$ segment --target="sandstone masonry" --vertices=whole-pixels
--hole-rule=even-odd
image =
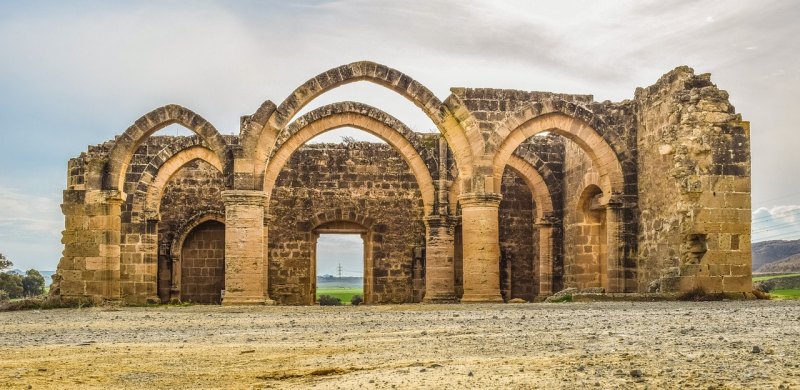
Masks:
[[[243,116],[238,136],[224,136],[198,114],[178,105],[163,106],[141,117],[121,135],[70,160],[62,210],[65,216],[64,251],[50,293],[55,296],[143,302],[190,301],[229,304],[313,304],[316,279],[316,243],[321,233],[358,233],[364,240],[364,287],[366,303],[453,302],[498,302],[512,299],[539,300],[565,288],[616,294],[647,293],[668,294],[702,288],[710,292],[746,294],[751,292],[749,126],[729,103],[727,93],[688,67],[677,67],[649,87],[637,89],[633,101],[597,102],[590,96],[507,90],[455,88],[443,102],[408,75],[382,65],[364,61],[333,68],[305,82],[278,106],[267,100],[251,115]],[[298,117],[298,112],[318,96],[345,83],[369,81],[405,96],[428,116],[439,133],[417,133],[379,109],[355,101],[325,105]],[[386,143],[305,144],[319,133],[344,126],[358,128],[382,138]],[[196,134],[188,137],[152,136],[157,130],[178,123]]]

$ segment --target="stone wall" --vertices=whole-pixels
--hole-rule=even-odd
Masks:
[[[224,224],[214,221],[207,221],[194,228],[184,240],[181,252],[181,300],[191,302],[205,304],[217,304],[221,302],[221,292],[225,287],[224,278],[225,266],[224,259],[225,237],[225,229]]]
[[[679,67],[663,76],[655,85],[636,91],[639,155],[640,219],[639,246],[640,291],[684,291],[694,288],[702,288],[711,291],[751,291],[750,221],[751,217],[750,184],[749,123],[743,121],[729,102],[727,92],[718,89],[707,74],[696,75],[689,67]]]
[[[158,245],[159,251],[158,262],[159,298],[163,303],[171,299],[170,290],[174,284],[172,280],[176,276],[173,272],[175,265],[183,271],[185,264],[179,255],[172,252],[183,248],[177,248],[182,244],[181,240],[188,240],[194,226],[193,221],[206,216],[224,216],[225,210],[220,193],[224,188],[222,174],[207,162],[200,160],[192,160],[182,167],[171,177],[163,193],[160,206],[160,221],[158,225]],[[185,274],[181,271],[181,282],[185,281]],[[209,257],[210,262],[217,257]],[[182,249],[180,254],[187,255]],[[218,219],[224,222],[224,217]],[[187,299],[182,296],[182,300]]]
[[[528,300],[534,300],[538,287],[536,274],[537,268],[538,237],[534,228],[535,205],[532,199],[532,195],[526,184],[521,177],[509,168],[504,174],[502,186],[502,192],[503,198],[500,204],[499,216],[500,220],[501,274],[501,292],[505,300],[517,298]]]
[[[313,304],[317,235],[340,231],[361,234],[365,241],[365,292],[368,303],[418,302],[430,291],[431,300],[493,302],[512,298],[539,299],[565,287],[602,290],[611,293],[677,292],[700,288],[713,292],[746,293],[751,290],[749,124],[736,114],[726,93],[688,67],[678,67],[647,88],[637,90],[633,100],[596,102],[591,95],[458,87],[443,101],[404,73],[366,60],[325,71],[300,86],[279,105],[266,100],[254,114],[242,117],[239,135],[224,136],[201,116],[179,105],[166,105],[144,115],[113,140],[92,147],[69,162],[62,210],[65,216],[64,250],[52,290],[52,295],[141,302],[182,298],[183,290],[182,273],[183,243],[196,227],[213,220],[225,224],[225,301],[231,304]],[[353,81],[370,81],[408,98],[429,117],[439,134],[418,134],[378,108],[354,102],[331,103],[297,117],[299,111],[321,93]],[[351,125],[383,138],[388,144],[356,143],[300,147],[323,131]],[[151,136],[161,128],[178,123],[197,135],[189,137]],[[202,300],[215,301],[208,291],[219,289],[218,280],[209,283]],[[193,258],[197,269],[219,268]]]
[[[306,146],[295,153],[281,172],[270,200],[269,247],[270,271],[270,296],[281,304],[310,304],[314,302],[314,254],[316,243],[315,229],[327,223],[341,221],[354,223],[363,227],[367,258],[365,262],[366,303],[398,303],[418,301],[423,292],[414,290],[414,279],[420,280],[424,276],[413,273],[415,249],[424,248],[423,208],[416,179],[400,155],[388,145],[357,142],[346,144],[319,144]]]
[[[573,142],[565,140],[564,203],[563,215],[564,237],[564,286],[582,289],[591,288],[608,288],[607,264],[608,256],[606,244],[606,212],[597,202],[595,196],[601,194],[597,173],[583,150]]]

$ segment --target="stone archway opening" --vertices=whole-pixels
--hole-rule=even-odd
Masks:
[[[269,196],[269,286],[271,298],[283,304],[308,305],[317,303],[317,267],[322,264],[317,260],[318,241],[323,234],[361,234],[363,242],[362,291],[365,303],[400,303],[421,301],[424,290],[424,262],[425,216],[434,206],[434,183],[426,163],[423,140],[399,122],[372,108],[356,103],[344,103],[315,110],[294,122],[281,133],[278,145],[267,166],[264,187]],[[333,138],[321,143],[314,141],[338,129],[353,130],[375,136],[382,142],[366,142]]]
[[[345,222],[325,224],[314,231],[314,248],[312,258],[313,276],[314,303],[318,303],[320,296],[325,295],[332,296],[339,299],[344,304],[350,304],[352,297],[358,295],[364,298],[366,289],[366,280],[365,275],[367,259],[367,230],[361,225]]]
[[[202,304],[221,304],[225,287],[225,224],[215,220],[207,220],[194,227],[186,236],[181,245],[181,250],[179,262],[180,278],[180,301]]]
[[[573,226],[575,243],[574,247],[574,269],[572,274],[578,287],[582,289],[591,288],[608,288],[608,259],[606,213],[605,207],[600,204],[603,193],[597,185],[589,185],[583,190],[578,201],[576,213],[577,223]]]

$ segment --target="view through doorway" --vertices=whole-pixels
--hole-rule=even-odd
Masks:
[[[316,251],[316,301],[319,302],[320,295],[328,295],[339,299],[342,304],[350,304],[353,296],[359,295],[364,298],[364,241],[361,234],[355,233],[351,234],[320,234],[317,242]]]

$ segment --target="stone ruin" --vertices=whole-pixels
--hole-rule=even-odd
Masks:
[[[596,102],[592,96],[496,89],[453,88],[444,102],[410,76],[380,64],[362,61],[331,69],[305,82],[278,106],[269,101],[242,119],[239,136],[224,136],[201,116],[179,105],[167,105],[144,115],[120,135],[70,160],[62,207],[65,216],[64,249],[50,293],[56,297],[141,302],[191,301],[200,303],[309,305],[315,302],[317,238],[324,233],[358,233],[364,241],[364,291],[366,303],[536,301],[567,288],[624,297],[630,294],[675,294],[695,289],[744,296],[751,292],[750,226],[751,222],[749,126],[705,73],[697,76],[689,67],[677,67],[649,87],[636,89],[633,100]],[[417,133],[380,109],[356,102],[333,103],[298,116],[301,109],[326,91],[356,81],[374,82],[407,98],[428,116],[438,133]],[[306,144],[312,137],[337,127],[356,127],[383,139],[387,143]],[[170,124],[180,124],[196,134],[191,137],[150,135]]]

